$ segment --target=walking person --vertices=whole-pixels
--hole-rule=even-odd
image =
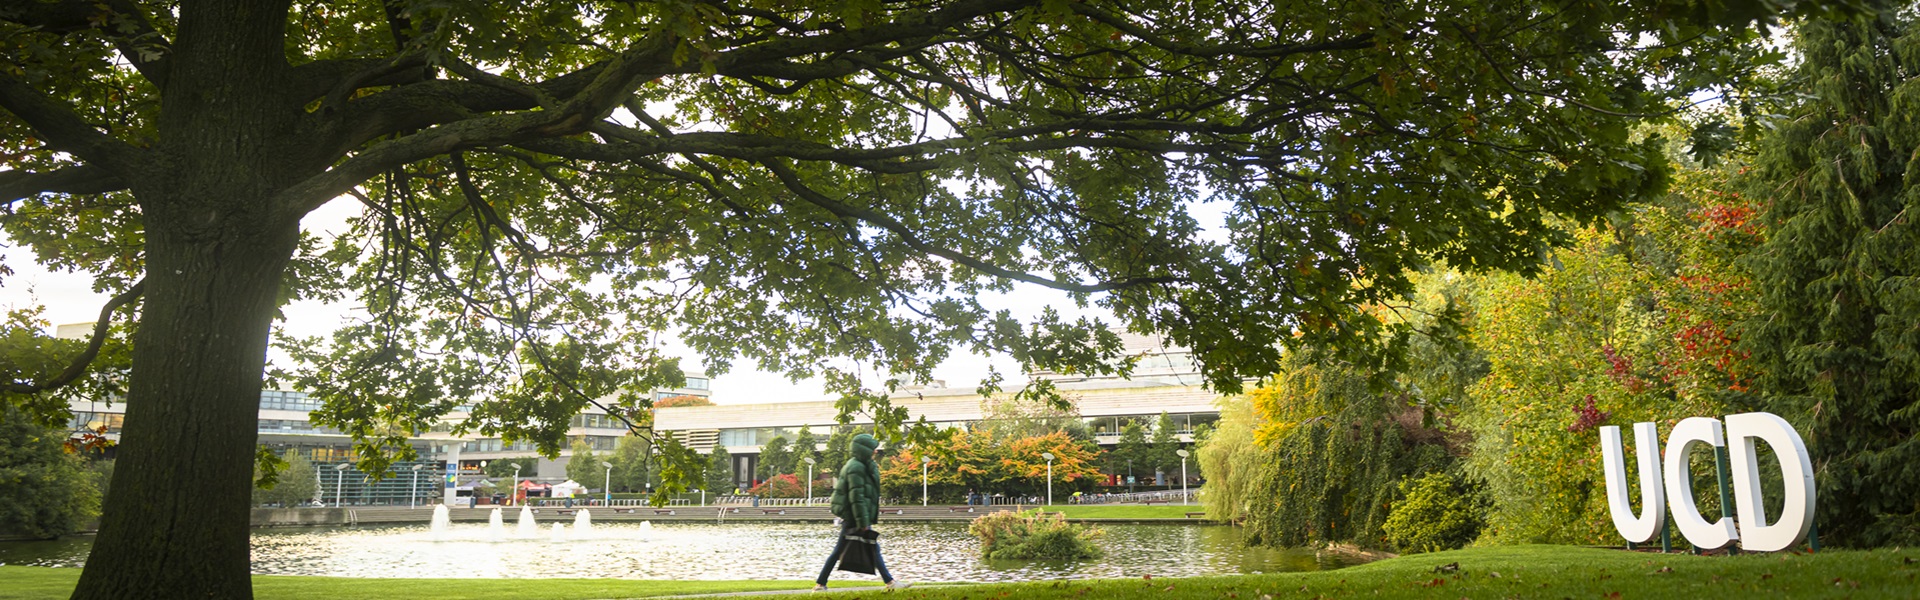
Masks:
[[[839,528],[835,546],[816,580],[814,591],[826,591],[829,576],[850,548],[850,543],[871,544],[873,564],[888,590],[903,589],[912,584],[892,578],[882,559],[872,526],[878,520],[880,491],[878,470],[873,457],[879,442],[872,436],[864,433],[855,436],[850,443],[850,458],[841,469],[830,499],[830,510],[838,519]],[[857,542],[849,538],[864,538]]]

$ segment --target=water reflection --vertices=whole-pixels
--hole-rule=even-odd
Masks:
[[[820,524],[709,524],[657,523],[645,534],[638,523],[596,523],[591,538],[554,544],[547,537],[491,542],[484,526],[461,525],[445,541],[435,541],[426,525],[375,527],[257,530],[252,537],[254,573],[364,577],[543,578],[562,577],[656,579],[812,579],[833,544],[831,527]],[[1340,563],[1304,550],[1277,550],[1242,547],[1236,529],[1219,526],[1149,525],[1103,525],[1105,558],[1091,561],[986,561],[978,557],[978,544],[961,524],[883,524],[882,546],[890,568],[897,577],[926,582],[1036,580],[1154,576],[1190,576],[1338,568]],[[78,537],[60,541],[0,543],[0,564],[77,567],[83,564],[91,537]]]

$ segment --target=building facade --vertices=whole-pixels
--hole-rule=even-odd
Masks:
[[[1072,401],[1098,443],[1104,447],[1116,446],[1127,423],[1139,422],[1151,432],[1163,412],[1172,419],[1175,436],[1183,443],[1192,443],[1195,428],[1219,420],[1218,395],[1201,386],[1202,379],[1189,351],[1167,345],[1159,337],[1123,334],[1124,352],[1136,362],[1131,378],[1070,376],[1042,371],[1033,376],[1051,380],[1062,396]],[[655,429],[704,454],[717,445],[724,446],[733,459],[737,486],[748,488],[763,445],[777,437],[792,441],[800,429],[807,428],[822,442],[840,428],[872,428],[872,419],[856,413],[849,424],[838,424],[839,411],[834,401],[809,401],[665,408],[656,410]],[[977,425],[988,418],[988,400],[975,388],[949,388],[939,385],[899,392],[889,397],[890,404],[907,409],[910,420],[924,419],[938,427],[961,428]]]

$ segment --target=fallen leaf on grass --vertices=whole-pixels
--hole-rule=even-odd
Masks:
[[[1603,597],[1612,600],[1616,600],[1622,597],[1621,592],[1615,591],[1604,594]]]
[[[1445,580],[1441,578],[1434,578],[1432,580],[1422,584],[1422,587],[1428,587],[1428,588],[1441,586],[1445,584]]]
[[[1765,580],[1770,579],[1774,576],[1770,573],[1764,573],[1761,575],[1761,579]]]
[[[1672,573],[1673,569],[1669,566],[1664,566],[1657,570],[1653,572],[1657,574],[1666,573]]]

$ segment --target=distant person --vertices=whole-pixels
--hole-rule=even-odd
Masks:
[[[879,442],[872,436],[864,433],[855,436],[850,443],[851,458],[845,463],[834,486],[830,501],[830,510],[838,519],[839,529],[835,545],[816,581],[815,592],[826,591],[828,578],[849,548],[850,537],[865,538],[872,546],[873,562],[878,574],[886,584],[887,590],[904,589],[912,584],[893,579],[881,558],[875,534],[870,527],[878,520],[880,491],[879,473],[873,457]]]

